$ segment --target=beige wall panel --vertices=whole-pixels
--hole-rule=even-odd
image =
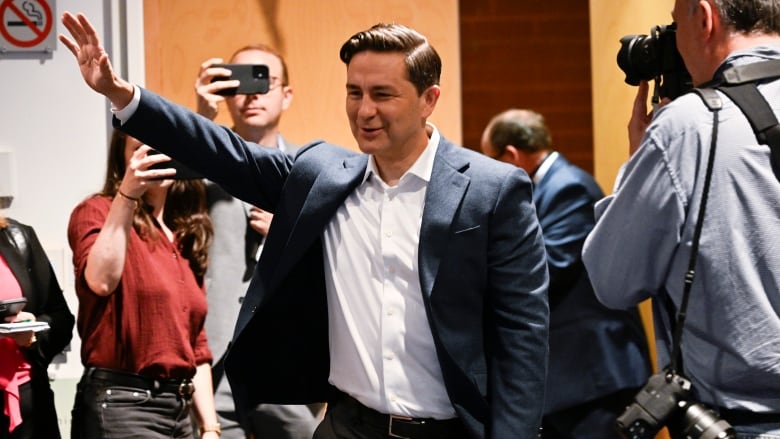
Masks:
[[[674,0],[590,0],[592,77],[593,89],[592,97],[594,132],[594,175],[606,193],[610,193],[619,168],[628,156],[628,142],[627,127],[637,88],[624,83],[625,75],[616,64],[616,58],[620,45],[619,41],[621,37],[631,34],[649,34],[652,27],[659,24],[669,24],[672,20],[670,15]]]
[[[345,86],[345,67],[338,58],[339,47],[351,35],[381,21],[401,23],[414,28],[427,36],[443,58],[442,96],[431,120],[451,141],[461,142],[461,122],[460,63],[458,29],[458,4],[456,0],[439,0],[431,2],[416,2],[409,0],[368,2],[360,0],[325,1],[305,0],[274,1],[224,0],[145,0],[144,7],[147,62],[146,87],[190,108],[195,109],[194,82],[200,63],[211,57],[229,58],[236,49],[247,44],[263,42],[278,48],[286,58],[295,92],[293,103],[282,120],[282,133],[296,144],[319,138],[356,149],[344,110]],[[229,115],[223,105],[217,122],[230,125]]]

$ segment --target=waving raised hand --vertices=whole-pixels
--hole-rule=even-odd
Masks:
[[[133,86],[121,78],[117,77],[112,67],[107,53],[102,45],[95,29],[88,19],[81,13],[74,15],[66,11],[62,16],[62,23],[68,30],[73,40],[60,33],[59,40],[73,53],[77,60],[83,77],[86,83],[95,91],[106,96],[116,108],[123,108],[132,98]]]

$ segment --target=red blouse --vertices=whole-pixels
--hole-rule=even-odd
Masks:
[[[196,365],[212,362],[212,355],[208,348],[204,325],[207,307],[204,289],[198,285],[187,261],[158,227],[159,239],[153,242],[143,241],[135,230],[131,231],[122,279],[114,293],[105,297],[94,294],[87,284],[84,274],[88,254],[106,219],[112,200],[103,196],[93,196],[78,205],[71,214],[68,230],[69,243],[72,250],[79,307],[77,319],[77,328],[82,341],[81,356],[83,365],[122,370],[159,378],[188,378],[194,375]]]

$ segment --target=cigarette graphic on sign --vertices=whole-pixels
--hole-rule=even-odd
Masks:
[[[41,26],[43,22],[43,14],[36,8],[35,4],[29,1],[25,1],[22,6],[26,14],[29,18],[34,19],[33,23],[38,26]],[[26,22],[19,20],[21,21],[8,21],[7,24],[9,26],[27,26]]]

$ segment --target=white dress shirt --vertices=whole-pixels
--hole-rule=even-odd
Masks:
[[[426,149],[395,187],[390,187],[379,177],[374,159],[370,157],[363,182],[348,196],[323,233],[326,285],[328,300],[330,356],[331,360],[330,382],[365,405],[381,412],[407,416],[446,419],[455,417],[454,409],[447,396],[423,300],[418,271],[418,249],[422,216],[426,193],[440,136],[435,126]]]

